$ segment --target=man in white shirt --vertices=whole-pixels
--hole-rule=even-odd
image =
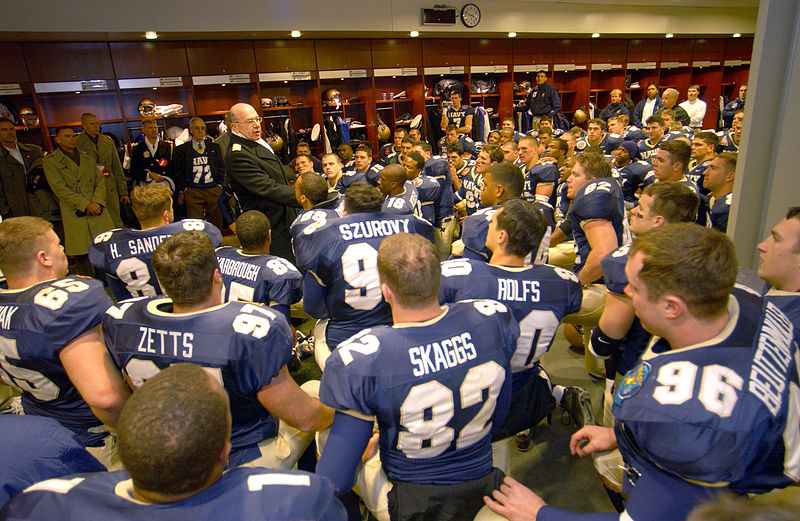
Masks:
[[[702,128],[704,118],[706,114],[707,106],[706,102],[698,98],[700,89],[698,85],[691,85],[687,91],[687,100],[679,104],[687,113],[690,118],[690,122],[689,126],[693,129],[697,130]]]

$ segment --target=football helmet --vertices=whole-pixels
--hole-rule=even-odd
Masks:
[[[266,97],[265,98],[261,98],[261,107],[264,108],[268,108],[272,106],[274,101],[270,98]]]
[[[138,106],[138,110],[139,114],[143,117],[155,117],[156,115],[155,111],[156,105],[152,100],[148,98],[144,98],[139,102]]]
[[[29,107],[23,107],[19,112],[21,121],[26,128],[38,127],[40,124],[40,119],[38,115],[35,110]]]
[[[341,105],[342,99],[340,91],[332,88],[325,91],[323,95],[323,101],[327,102],[328,105],[333,105],[337,106]]]

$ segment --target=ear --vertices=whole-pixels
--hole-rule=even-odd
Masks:
[[[387,303],[392,304],[393,300],[393,293],[392,291],[387,284],[383,283],[380,284],[382,294]]]
[[[504,246],[508,241],[508,235],[506,231],[504,230],[498,230],[497,233],[497,242],[498,246]]]
[[[666,224],[666,222],[663,216],[659,215],[656,215],[654,219],[655,226],[661,226],[665,224]]]
[[[219,456],[219,461],[220,465],[224,468],[228,462],[228,458],[232,448],[230,441],[226,441],[226,442]]]
[[[42,250],[38,250],[36,254],[36,261],[44,267],[49,268],[53,266],[52,260],[49,256],[46,251]]]
[[[687,309],[684,301],[680,297],[673,295],[666,295],[662,297],[664,315],[667,320],[675,320],[683,316]]]
[[[223,284],[223,280],[220,273],[219,269],[215,269],[213,274],[212,277],[212,282],[218,284],[222,285]]]

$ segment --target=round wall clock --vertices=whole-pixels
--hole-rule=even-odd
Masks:
[[[481,12],[478,6],[475,4],[470,3],[463,6],[461,10],[461,19],[463,24],[467,27],[471,28],[477,26],[481,19]]]

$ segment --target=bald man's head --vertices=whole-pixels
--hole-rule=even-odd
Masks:
[[[384,194],[389,196],[399,194],[403,192],[405,183],[407,179],[407,172],[405,168],[398,164],[392,164],[386,166],[381,172],[381,176],[378,182],[380,191]]]

